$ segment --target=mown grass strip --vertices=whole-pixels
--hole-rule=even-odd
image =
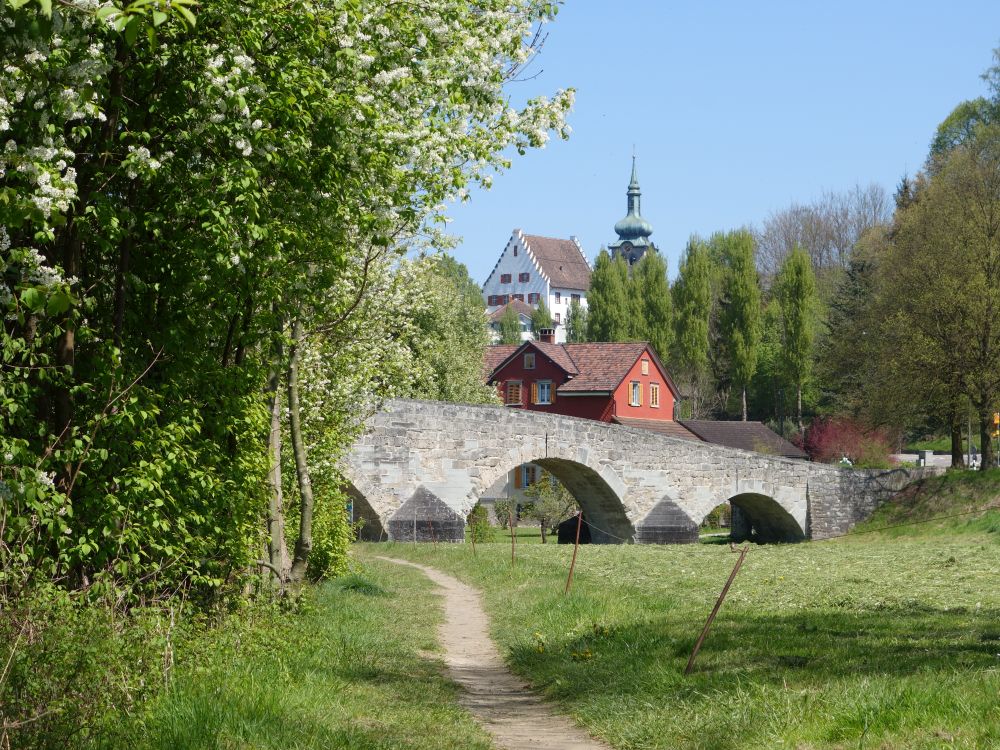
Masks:
[[[1000,549],[989,536],[970,534],[963,538],[886,539],[876,535],[834,542],[754,547],[701,652],[695,673],[686,679],[682,673],[693,643],[733,563],[726,546],[587,546],[580,551],[572,592],[562,595],[572,548],[554,545],[523,547],[513,571],[505,544],[479,544],[477,557],[461,545],[378,545],[369,549],[434,565],[483,589],[494,635],[511,666],[595,733],[619,748],[967,748],[1000,747]]]

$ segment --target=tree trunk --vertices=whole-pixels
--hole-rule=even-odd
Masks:
[[[957,404],[953,404],[950,417],[951,425],[951,468],[961,468],[965,466],[965,452],[963,449],[963,434],[962,411]]]
[[[541,543],[544,544],[546,543],[546,528],[545,519],[541,519],[540,525]]]
[[[296,468],[300,500],[300,523],[290,573],[290,577],[293,582],[301,582],[305,576],[312,545],[312,524],[314,505],[314,499],[308,465],[308,459],[302,434],[298,385],[298,365],[301,351],[302,335],[302,324],[297,318],[292,325],[292,340],[287,377],[287,389],[291,439]]]
[[[289,566],[284,530],[283,497],[281,467],[281,401],[278,392],[283,355],[283,347],[280,340],[281,325],[275,334],[272,366],[269,374],[267,387],[269,395],[270,413],[270,429],[268,439],[268,452],[270,463],[268,477],[270,488],[268,511],[269,559],[272,570],[281,571],[279,578],[284,579]],[[279,580],[279,585],[283,585],[284,580]]]
[[[992,438],[991,430],[992,426],[992,413],[988,410],[981,410],[979,414],[980,448],[981,446],[981,460],[980,469],[984,471],[992,468],[994,460]]]
[[[747,421],[748,419],[747,399],[746,390],[746,386],[743,386],[741,390],[742,410],[742,421]]]
[[[802,386],[800,382],[797,386],[797,420],[798,430],[801,435],[804,431],[802,413]]]

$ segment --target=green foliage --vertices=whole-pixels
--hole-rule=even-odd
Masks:
[[[516,526],[516,515],[514,512],[514,505],[510,500],[504,499],[497,499],[494,504],[494,512],[500,528],[509,530],[512,515]]]
[[[709,326],[713,301],[711,280],[712,272],[708,250],[704,242],[696,238],[691,238],[679,263],[679,272],[672,289],[675,330],[670,360],[676,374],[687,387],[688,392],[697,402],[699,392],[705,390],[709,372]]]
[[[481,504],[477,504],[468,515],[467,522],[469,529],[469,534],[476,543],[486,543],[495,541],[496,529],[490,522],[488,509]]]
[[[719,239],[724,267],[720,331],[729,361],[729,373],[735,386],[745,391],[757,368],[762,328],[761,295],[755,263],[753,237],[748,230],[735,230],[724,235]],[[743,407],[743,418],[747,419],[747,407],[744,394]]]
[[[536,339],[542,329],[553,328],[553,319],[544,299],[540,299],[531,316],[531,327]]]
[[[533,99],[511,118],[503,84],[529,57],[522,26],[550,18],[554,7],[534,1],[392,5],[365,0],[343,7],[227,0],[199,4],[195,20],[189,0],[164,5],[141,0],[88,13],[83,4],[2,2],[4,87],[0,203],[0,491],[8,516],[0,526],[0,576],[54,577],[72,588],[124,579],[129,597],[193,591],[204,602],[240,586],[263,544],[269,462],[266,447],[269,373],[287,369],[279,353],[291,319],[303,325],[303,422],[318,494],[332,499],[337,458],[378,401],[398,390],[470,401],[491,397],[478,381],[483,322],[480,300],[473,315],[469,285],[454,263],[404,262],[407,252],[445,245],[437,226],[445,203],[509,164],[506,150],[540,146],[552,131],[565,136],[563,116],[572,103],[572,91]],[[331,539],[341,539],[343,525],[330,516]]]
[[[669,356],[673,339],[673,310],[670,287],[667,278],[666,262],[659,253],[651,251],[644,254],[637,264],[633,265],[629,288],[631,299],[636,300],[641,312],[634,319],[634,332],[635,338],[649,342],[661,360],[666,361]]]
[[[534,483],[524,490],[524,495],[532,501],[522,510],[522,516],[537,520],[541,528],[541,542],[546,544],[546,532],[551,530],[577,510],[577,505],[576,501],[566,488],[553,476],[547,472],[542,472],[542,476]]]
[[[588,296],[588,313],[587,336],[590,341],[601,342],[617,342],[629,340],[632,324],[629,313],[630,307],[628,292],[628,266],[620,255],[613,260],[603,247],[596,260]]]
[[[797,245],[783,263],[774,285],[773,294],[779,306],[781,318],[782,342],[780,361],[786,381],[796,389],[798,394],[797,414],[800,430],[802,427],[801,400],[802,390],[812,370],[816,300],[816,284],[809,256]]]
[[[419,262],[410,292],[419,299],[421,306],[413,310],[409,316],[414,330],[409,344],[416,373],[411,387],[400,394],[415,398],[470,403],[492,403],[496,401],[495,390],[485,385],[482,379],[482,364],[490,339],[479,286],[469,275],[465,266],[445,253]]]
[[[588,310],[581,304],[580,300],[573,298],[571,300],[566,323],[566,334],[568,343],[582,343],[588,341]]]
[[[522,343],[522,326],[520,316],[511,305],[507,305],[499,320],[500,328],[500,334],[499,343],[507,345],[517,345]]]
[[[184,605],[177,601],[171,611],[154,607],[123,609],[114,592],[96,602],[45,583],[20,591],[15,602],[5,595],[7,603],[0,621],[0,660],[6,665],[0,676],[0,745],[43,750],[84,746],[95,737],[113,730],[123,716],[137,712],[141,703],[159,692],[169,677],[175,650],[195,632]]]

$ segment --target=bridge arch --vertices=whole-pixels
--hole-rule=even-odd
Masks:
[[[508,449],[502,459],[487,470],[481,470],[467,500],[466,514],[479,501],[479,497],[497,481],[508,475],[510,471],[524,464],[534,464],[553,475],[572,495],[583,511],[584,517],[591,525],[591,543],[616,543],[633,541],[635,529],[627,514],[624,502],[626,485],[610,465],[592,463],[588,452],[566,442],[543,439],[534,444],[530,441]]]
[[[806,539],[802,528],[789,511],[771,496],[755,492],[742,492],[728,499],[732,509],[731,526],[731,538],[736,542],[748,540],[759,543],[796,542]]]

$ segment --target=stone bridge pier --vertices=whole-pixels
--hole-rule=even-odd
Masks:
[[[464,541],[465,520],[483,492],[514,467],[531,461],[553,474],[575,496],[591,526],[593,543],[672,543],[696,541],[699,524],[714,507],[729,501],[733,507],[735,536],[762,541],[794,541],[825,538],[846,532],[905,484],[934,470],[861,471],[788,459],[661,435],[657,433],[594,421],[509,408],[393,399],[371,418],[341,465],[358,517],[364,518],[363,540]]]

